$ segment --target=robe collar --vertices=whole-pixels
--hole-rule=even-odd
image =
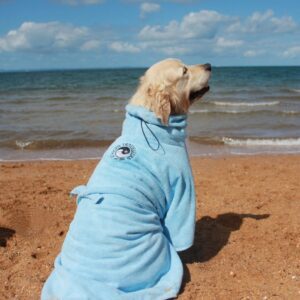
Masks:
[[[126,107],[126,117],[123,126],[122,135],[124,134],[128,135],[129,134],[137,133],[137,130],[141,131],[147,141],[148,136],[152,140],[158,140],[158,143],[166,143],[173,144],[185,142],[186,135],[187,119],[187,114],[179,115],[170,115],[168,125],[162,124],[161,120],[151,111],[141,106],[139,106],[128,104]]]

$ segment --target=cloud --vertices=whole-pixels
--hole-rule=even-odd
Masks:
[[[283,52],[283,56],[287,58],[293,58],[300,57],[300,45],[296,46],[294,46],[289,48]]]
[[[183,17],[183,19],[179,22],[174,20],[170,22],[165,26],[152,26],[146,25],[139,33],[139,38],[143,40],[152,40],[150,39],[159,40],[172,39],[176,40],[180,39],[201,38],[205,38],[209,39],[215,36],[220,26],[225,26],[223,25],[231,19],[215,11],[203,10],[198,12],[192,12]]]
[[[215,57],[229,57],[238,56],[242,58],[248,57],[257,57],[268,53],[275,58],[279,55],[283,55],[283,47],[290,41],[299,39],[299,26],[291,16],[275,16],[273,10],[268,10],[261,12],[254,12],[243,20],[238,16],[228,15],[212,10],[199,10],[201,11],[188,13],[179,20],[174,19],[165,25],[145,25],[138,33],[138,38],[143,46],[140,48],[150,51],[159,52],[163,54],[174,55],[209,55],[213,53]],[[295,47],[284,51],[284,57],[293,57],[297,55],[299,48]]]
[[[79,5],[90,5],[101,4],[106,1],[104,0],[55,0],[58,2],[63,3],[61,4],[74,5],[72,6]]]
[[[160,5],[155,3],[154,3],[145,2],[140,5],[140,15],[141,17],[145,17],[146,15],[147,14],[159,11],[160,9]]]
[[[223,37],[219,37],[218,39],[217,37],[216,44],[217,48],[236,48],[242,46],[244,42],[241,40],[239,40],[227,39]]]
[[[92,38],[89,29],[85,27],[76,27],[71,25],[58,22],[39,23],[31,22],[24,22],[18,29],[9,31],[4,37],[0,38],[0,51],[12,52],[15,51],[28,51],[42,53],[76,50],[91,50],[99,46],[99,41]]]
[[[240,39],[227,38],[222,35],[224,28],[237,20],[235,17],[227,16],[212,10],[202,10],[198,12],[192,12],[184,16],[180,21],[174,20],[170,21],[167,25],[163,26],[156,25],[152,26],[148,25],[141,29],[138,35],[139,39],[142,41],[144,49],[153,49],[154,51],[169,55],[179,55],[210,52],[212,51],[220,53],[241,46],[244,42]]]
[[[160,2],[167,2],[183,4],[193,3],[202,1],[203,0],[164,0]],[[122,0],[122,2],[129,3],[137,3],[144,2],[144,0]]]
[[[223,37],[219,37],[216,42],[216,44],[218,47],[225,48],[230,48],[234,47],[233,48],[241,46],[244,42],[241,40],[234,40],[226,39]]]
[[[100,49],[108,50],[107,55],[113,55],[132,54],[125,57],[134,61],[139,59],[143,61],[149,60],[155,57],[159,59],[168,56],[179,57],[190,61],[199,56],[211,61],[230,63],[258,62],[263,63],[273,61],[277,63],[279,58],[285,62],[291,59],[300,57],[300,45],[296,42],[300,37],[299,25],[292,17],[276,15],[270,10],[255,12],[243,19],[238,16],[226,14],[212,10],[201,10],[188,13],[177,19],[174,18],[162,25],[161,23],[136,26],[124,28],[110,27],[97,32],[91,28],[58,22],[39,23],[33,22],[24,22],[20,27],[10,31],[4,35],[0,36],[0,52],[28,52],[52,55],[54,58],[56,53],[75,53],[79,57],[84,52],[91,52]],[[152,13],[149,7],[147,13]]]
[[[195,2],[199,2],[203,0],[165,0],[168,2],[172,2],[184,4]]]
[[[280,18],[274,17],[274,13],[271,9],[264,12],[255,12],[243,22],[239,20],[228,27],[227,32],[234,32],[238,33],[239,32],[255,34],[276,33],[285,33],[294,31],[297,27],[297,25],[293,18],[289,16],[285,16]]]
[[[117,41],[112,43],[109,45],[109,48],[116,52],[121,53],[123,52],[128,53],[137,53],[141,51],[142,50],[138,47],[126,42],[121,42]]]
[[[89,51],[93,50],[98,49],[100,45],[100,41],[98,40],[90,40],[88,41],[87,41],[83,44],[82,45],[80,48],[80,50],[85,51]]]
[[[255,57],[265,54],[265,52],[266,51],[262,50],[256,49],[258,50],[248,50],[244,51],[243,56],[246,57]]]
[[[163,53],[169,56],[178,55],[183,55],[189,53],[189,48],[180,46],[176,45],[178,46],[168,46],[156,49]]]

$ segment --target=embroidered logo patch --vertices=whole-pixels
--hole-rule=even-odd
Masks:
[[[113,150],[111,157],[118,160],[132,159],[135,156],[136,152],[135,148],[132,144],[126,143],[124,143],[124,144],[116,146]]]

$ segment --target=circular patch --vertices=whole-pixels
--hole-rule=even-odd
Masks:
[[[132,159],[135,156],[136,152],[135,148],[132,144],[126,143],[124,143],[124,144],[116,146],[113,150],[111,157],[118,160]]]

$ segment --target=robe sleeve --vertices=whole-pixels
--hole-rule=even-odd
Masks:
[[[174,247],[176,251],[182,251],[187,249],[193,245],[194,236],[195,230],[195,200],[194,183],[193,178],[190,173],[188,177],[183,175],[177,179],[172,187],[173,190],[172,197],[169,207],[164,220],[164,228],[165,234],[168,238]]]

